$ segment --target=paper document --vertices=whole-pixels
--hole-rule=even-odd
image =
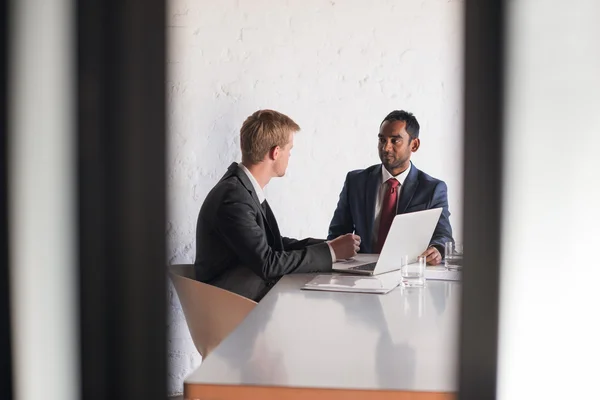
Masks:
[[[319,275],[303,286],[301,289],[310,290],[352,292],[386,294],[400,284],[401,278],[400,271],[395,271],[389,273],[373,276],[339,275]]]
[[[446,270],[444,266],[426,266],[425,277],[428,280],[439,280],[460,281],[461,279],[461,271],[450,271]]]

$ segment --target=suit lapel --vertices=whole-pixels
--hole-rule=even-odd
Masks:
[[[260,211],[267,226],[273,235],[275,231],[271,225],[268,217],[260,203],[258,197],[250,180],[244,171],[234,162],[229,166],[228,171],[222,179],[233,175],[237,176],[240,181],[245,188],[245,189],[249,191],[257,207]]]
[[[405,212],[413,197],[415,193],[418,186],[418,172],[417,168],[413,164],[409,173],[403,184],[401,191],[400,197],[398,201],[397,214],[401,214]]]
[[[366,184],[365,207],[365,215],[366,237],[362,238],[362,242],[370,245],[372,241],[372,236],[375,214],[375,206],[377,194],[381,183],[381,165],[378,167],[373,169],[369,175]]]

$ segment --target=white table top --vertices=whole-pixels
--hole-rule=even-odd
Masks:
[[[353,293],[325,292],[299,290],[302,285],[312,279],[313,275],[291,275],[283,277],[236,330],[217,347],[185,381],[187,385],[252,385],[309,388],[364,389],[440,392],[457,392],[457,361],[460,283],[447,281],[428,281],[426,288],[397,288],[385,295]]]

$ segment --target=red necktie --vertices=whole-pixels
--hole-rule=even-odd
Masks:
[[[380,214],[377,244],[375,248],[375,253],[380,253],[387,236],[393,220],[396,214],[396,208],[398,193],[397,189],[400,184],[396,179],[392,178],[386,181],[386,189],[383,197],[383,201]]]

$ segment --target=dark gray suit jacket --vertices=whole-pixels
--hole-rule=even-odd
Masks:
[[[236,293],[256,301],[260,300],[283,275],[293,273],[326,272],[331,271],[332,265],[331,253],[327,244],[323,240],[307,238],[301,241],[281,236],[276,220],[270,208],[263,209],[248,177],[236,163],[232,163],[225,174],[207,196],[201,208],[197,222],[195,267],[198,280]]]

